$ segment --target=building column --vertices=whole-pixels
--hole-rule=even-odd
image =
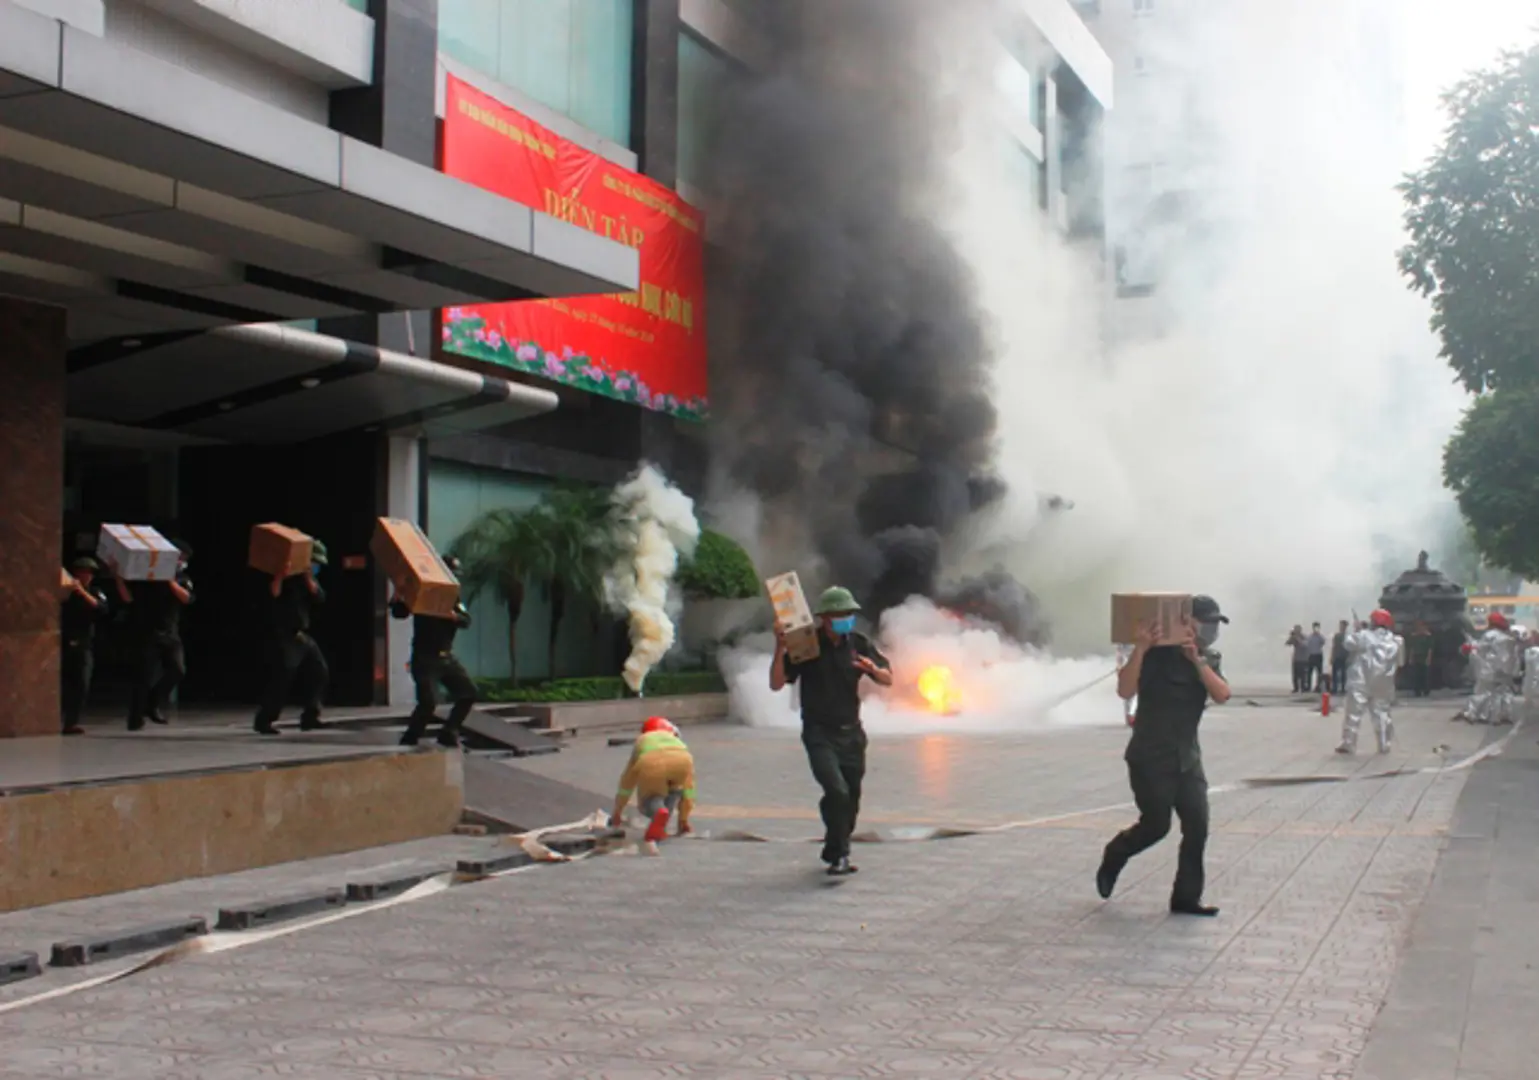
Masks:
[[[1044,147],[1044,176],[1046,187],[1044,203],[1050,223],[1055,227],[1061,226],[1063,211],[1063,123],[1058,100],[1058,83],[1051,75],[1042,80],[1042,103]]]
[[[59,578],[62,549],[64,426],[66,391],[65,315],[64,310],[0,296],[0,473],[0,625],[0,737],[56,734],[60,731]]]
[[[387,452],[387,475],[383,515],[414,521],[426,532],[421,496],[426,460],[426,441],[408,437],[389,436]],[[385,703],[391,706],[410,706],[415,700],[415,689],[408,669],[413,625],[412,620],[386,619],[387,676],[384,689]]]
[[[679,68],[680,0],[635,0],[633,22],[632,83],[632,147],[637,153],[641,173],[671,189],[677,186],[679,102]]]

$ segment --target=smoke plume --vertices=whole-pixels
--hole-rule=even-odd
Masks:
[[[773,536],[766,546],[814,584],[837,582],[856,590],[872,613],[939,590],[943,539],[971,514],[1001,497],[1004,487],[990,472],[998,421],[990,376],[992,356],[973,274],[936,218],[948,197],[942,165],[950,151],[952,101],[936,91],[932,73],[950,46],[948,12],[973,6],[973,0],[937,4],[923,0],[780,0],[754,7],[768,51],[762,66],[731,92],[708,186],[720,196],[711,229],[732,255],[716,319],[726,360],[713,374],[715,496],[743,488],[757,496]],[[1026,633],[1035,615],[1023,591],[979,587],[969,593],[976,602],[1021,602],[998,618]]]
[[[675,628],[670,609],[670,587],[681,557],[691,558],[700,534],[692,501],[665,478],[659,470],[647,464],[614,490],[611,499],[615,515],[617,544],[622,554],[603,581],[607,607],[628,617],[631,651],[622,669],[625,682],[634,693],[641,693],[647,675],[675,643]]]
[[[1428,547],[1436,564],[1455,512],[1440,483],[1438,453],[1461,407],[1426,325],[1427,305],[1405,289],[1394,264],[1400,229],[1396,11],[1384,0],[1162,5],[1120,44],[1098,23],[1117,65],[1118,101],[1104,128],[1105,160],[1065,163],[1064,186],[1073,232],[1049,222],[1023,181],[1019,148],[1003,145],[995,110],[998,6],[966,0],[787,0],[767,5],[768,63],[729,98],[730,123],[716,158],[714,230],[729,252],[720,368],[713,373],[715,483],[711,500],[755,525],[759,560],[856,587],[880,611],[917,594],[976,613],[1024,641],[1042,641],[1046,624],[1063,654],[1107,653],[1109,592],[1172,589],[1213,594],[1233,620],[1220,644],[1230,674],[1282,672],[1285,628],[1371,608],[1381,586]],[[1078,211],[1100,192],[1099,172],[1107,177],[1104,233]],[[1074,77],[1042,55],[1033,64],[1068,88]]]

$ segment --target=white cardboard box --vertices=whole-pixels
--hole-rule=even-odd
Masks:
[[[101,528],[97,548],[97,556],[104,564],[113,568],[119,577],[132,581],[173,581],[177,571],[180,554],[177,547],[150,526],[138,525],[104,524]]]

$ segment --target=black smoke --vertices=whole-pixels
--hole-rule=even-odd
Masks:
[[[954,109],[935,88],[946,24],[971,3],[960,0],[776,0],[752,7],[767,52],[755,70],[722,89],[721,122],[713,142],[707,186],[714,193],[710,237],[725,250],[713,277],[712,453],[734,483],[758,494],[767,516],[795,515],[828,567],[828,578],[855,589],[874,615],[917,594],[943,601],[951,593],[1026,641],[1041,636],[1035,601],[1018,582],[1007,588],[998,575],[946,591],[939,579],[942,542],[974,513],[1006,493],[992,466],[997,420],[990,377],[991,352],[971,273],[939,223],[947,198],[939,167],[957,130]]]

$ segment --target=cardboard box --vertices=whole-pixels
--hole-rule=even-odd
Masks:
[[[250,536],[247,565],[271,577],[285,578],[306,573],[310,568],[313,551],[313,539],[298,530],[276,523],[253,525]]]
[[[403,519],[379,518],[369,550],[394,586],[395,593],[413,614],[451,617],[460,595],[459,583],[431,544],[415,523]]]
[[[1122,645],[1136,645],[1137,630],[1143,623],[1154,622],[1160,624],[1160,644],[1173,644],[1180,640],[1185,625],[1190,621],[1192,598],[1190,594],[1170,593],[1138,593],[1134,594],[1113,594],[1112,599],[1112,643]]]
[[[793,662],[801,662],[816,658],[820,653],[817,625],[795,572],[789,572],[766,580],[765,587],[774,611],[776,627],[784,633],[788,655]]]
[[[99,533],[96,556],[103,564],[114,569],[116,575],[127,581],[173,581],[177,572],[180,556],[179,550],[152,527],[140,525],[103,524]]]

